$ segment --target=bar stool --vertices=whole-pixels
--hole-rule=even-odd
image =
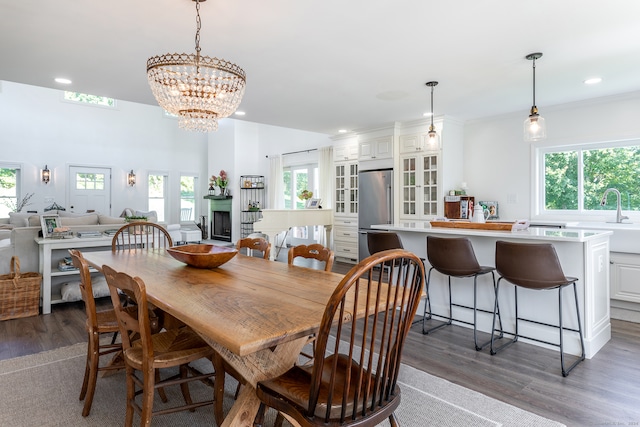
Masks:
[[[401,241],[397,233],[391,232],[377,231],[375,232],[367,232],[367,241],[369,253],[371,255],[385,250],[394,249],[404,249]]]
[[[493,341],[496,316],[500,325],[499,338],[502,337],[502,327],[498,305],[494,303],[494,310],[477,309],[477,277],[486,274],[491,274],[495,293],[496,285],[494,272],[495,268],[487,266],[480,266],[470,241],[468,238],[443,238],[431,236],[427,236],[427,259],[431,265],[426,282],[427,298],[423,319],[423,334],[427,334],[445,326],[451,325],[453,320],[464,324],[473,325],[475,350],[479,351],[485,347]],[[429,289],[431,274],[434,269],[441,274],[448,276],[449,310],[449,316],[438,315],[433,313],[431,309]],[[473,306],[468,306],[452,302],[451,280],[452,277],[460,278],[473,277]],[[494,326],[492,326],[492,338],[479,346],[477,336],[477,311],[494,314]],[[453,306],[473,310],[473,323],[453,318]],[[446,319],[446,322],[430,328],[425,328],[425,323],[434,317]]]
[[[576,283],[578,278],[565,276],[553,245],[548,243],[538,244],[527,244],[496,241],[496,270],[501,276],[498,280],[496,287],[496,308],[498,300],[500,282],[504,279],[515,285],[515,333],[505,332],[514,338],[498,348],[494,348],[493,337],[491,344],[491,354],[493,355],[514,343],[521,337],[552,345],[560,348],[560,355],[562,374],[565,378],[575,366],[585,359],[585,352],[581,324]],[[558,290],[558,302],[559,324],[556,325],[518,317],[518,287],[536,290]],[[559,329],[559,344],[525,336],[519,333],[518,324],[519,320],[530,322]],[[563,288],[573,284],[578,329],[563,327],[562,294]],[[579,333],[581,348],[581,356],[567,369],[565,368],[563,344],[565,330]]]

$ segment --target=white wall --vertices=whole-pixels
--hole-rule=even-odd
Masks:
[[[267,192],[271,186],[268,181],[269,171],[269,164],[268,155],[280,154],[289,152],[316,148],[330,145],[329,135],[237,120],[226,119],[221,121],[218,132],[209,134],[209,175],[218,175],[220,170],[224,169],[228,174],[230,181],[230,190],[233,197],[232,208],[233,212],[232,231],[232,241],[238,240],[240,234],[239,213],[241,209],[240,204],[240,175],[265,175],[265,183]],[[269,199],[265,196],[265,203]]]
[[[126,206],[142,210],[147,208],[146,171],[164,171],[169,174],[171,195],[179,195],[179,174],[187,172],[198,174],[207,181],[207,147],[205,134],[188,132],[180,130],[175,119],[165,117],[159,107],[120,101],[115,109],[82,105],[63,101],[61,91],[2,81],[0,95],[0,161],[20,163],[24,169],[22,183],[23,195],[31,191],[35,194],[28,209],[42,211],[49,203],[45,204],[45,198],[52,197],[58,205],[67,206],[66,176],[69,165],[112,167],[112,206],[110,214],[118,216]],[[179,196],[170,199],[171,213],[166,222],[179,222]],[[52,172],[51,182],[46,185],[40,181],[40,171],[46,164]],[[126,186],[126,174],[132,169],[137,174],[137,184],[133,187]]]
[[[36,193],[27,209],[42,211],[49,203],[45,203],[45,198],[53,198],[58,205],[67,206],[67,173],[69,165],[112,167],[112,215],[119,215],[126,206],[146,211],[147,205],[146,177],[149,171],[168,173],[170,183],[170,214],[166,222],[179,222],[179,175],[186,173],[199,175],[200,180],[197,197],[202,203],[196,217],[207,215],[208,205],[202,198],[206,194],[209,177],[224,168],[228,173],[232,195],[239,195],[239,176],[246,174],[268,175],[269,164],[266,155],[306,149],[329,145],[328,135],[230,119],[221,119],[218,131],[209,134],[184,131],[178,128],[177,119],[166,117],[160,107],[120,101],[115,109],[90,106],[63,101],[61,91],[3,81],[0,81],[0,162],[20,163],[23,169],[22,193]],[[40,181],[40,171],[46,164],[52,172],[52,181],[46,185]],[[126,175],[132,169],[137,174],[137,184],[133,187],[126,186]],[[239,216],[234,218],[233,241],[239,236]],[[239,197],[234,197],[234,212],[239,212]]]
[[[469,188],[468,193],[475,196],[477,200],[498,200],[500,217],[507,220],[533,217],[532,206],[532,164],[533,148],[545,145],[566,145],[613,141],[640,138],[640,92],[627,94],[550,107],[539,106],[541,115],[547,120],[547,140],[533,145],[523,140],[523,123],[528,114],[526,110],[508,115],[493,117],[466,123],[464,133],[464,178]]]

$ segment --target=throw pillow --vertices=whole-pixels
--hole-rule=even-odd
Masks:
[[[41,226],[41,219],[40,215],[31,215],[28,219],[28,226]]]
[[[27,227],[28,225],[28,218],[33,215],[32,213],[10,212],[9,211],[9,216],[10,218],[9,223],[19,227]]]

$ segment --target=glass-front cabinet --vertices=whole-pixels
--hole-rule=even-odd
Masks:
[[[337,162],[335,166],[335,204],[336,206],[335,211],[336,215],[357,215],[358,209],[358,166],[357,162]]]
[[[436,216],[438,211],[438,202],[440,198],[438,194],[439,176],[439,153],[437,152],[419,154],[403,155],[400,162],[401,168],[401,204],[400,215],[402,219],[428,219]]]

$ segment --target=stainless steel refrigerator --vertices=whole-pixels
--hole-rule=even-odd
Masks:
[[[359,244],[359,261],[370,255],[367,246],[367,232],[372,230],[370,227],[377,224],[393,224],[393,169],[380,169],[378,170],[372,170],[360,171],[358,175],[358,222],[359,232],[358,236]]]

